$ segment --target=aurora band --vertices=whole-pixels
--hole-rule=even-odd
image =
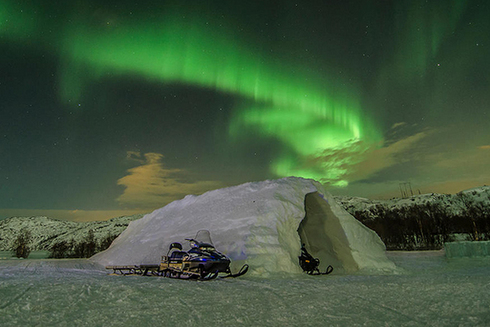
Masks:
[[[219,30],[211,28],[206,22],[194,19],[183,22],[181,15],[168,15],[156,21],[138,20],[121,21],[117,26],[95,26],[86,22],[84,16],[75,16],[51,44],[55,44],[63,63],[60,72],[60,96],[63,101],[75,103],[82,97],[85,84],[91,81],[117,75],[139,75],[151,80],[201,87],[229,93],[246,99],[251,106],[237,106],[229,126],[230,138],[236,141],[251,133],[262,138],[272,138],[282,143],[282,148],[271,163],[270,169],[276,175],[305,177],[340,186],[347,185],[345,178],[353,167],[362,160],[362,154],[382,142],[382,137],[375,125],[361,110],[355,91],[341,86],[300,65],[291,66],[289,62],[279,61],[269,55],[264,55],[238,42],[234,36],[223,28]],[[31,16],[27,28],[35,33]],[[18,27],[16,34],[28,33]]]

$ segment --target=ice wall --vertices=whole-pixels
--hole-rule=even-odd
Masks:
[[[248,183],[237,186],[211,191],[199,196],[189,195],[135,221],[131,222],[127,229],[115,240],[109,249],[92,258],[102,265],[124,265],[148,263],[159,263],[161,255],[166,254],[169,243],[177,241],[185,244],[184,239],[194,236],[197,231],[203,229],[209,230],[216,248],[231,258],[235,269],[243,263],[248,263],[251,268],[251,273],[264,276],[272,273],[283,272],[301,272],[298,262],[301,244],[298,228],[305,217],[305,198],[307,194],[314,193],[313,199],[317,204],[312,207],[317,219],[323,219],[323,231],[309,239],[309,243],[315,246],[319,252],[329,252],[335,267],[342,271],[350,272],[360,269],[394,269],[394,264],[389,261],[384,252],[384,245],[376,234],[361,224],[338,205],[318,182],[300,178],[290,177],[277,180]]]
[[[478,241],[474,242],[468,241],[462,242],[449,242],[444,244],[445,251],[446,257],[450,258],[467,257],[479,257],[490,256],[490,241]]]
[[[323,195],[318,192],[305,195],[305,202],[306,216],[300,224],[298,231],[302,242],[313,256],[320,259],[320,270],[325,270],[328,265],[332,265],[337,272],[354,272],[358,270],[394,270],[394,265],[386,259],[385,247],[378,235],[355,219],[342,208],[328,193]]]

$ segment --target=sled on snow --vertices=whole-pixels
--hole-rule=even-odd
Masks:
[[[216,250],[211,240],[209,231],[205,230],[197,231],[195,238],[186,239],[190,244],[190,250],[184,252],[181,243],[175,242],[170,244],[169,249],[166,255],[162,257],[160,264],[139,265],[127,266],[107,266],[106,269],[113,269],[113,274],[120,275],[129,275],[158,276],[181,279],[211,280],[217,278],[239,277],[247,273],[249,266],[246,264],[242,266],[238,273],[233,274],[230,268],[231,261],[228,257]]]

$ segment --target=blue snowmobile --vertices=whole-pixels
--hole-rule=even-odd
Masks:
[[[175,242],[170,244],[167,255],[162,257],[159,270],[163,276],[173,278],[194,279],[207,280],[216,278],[221,273],[227,274],[222,278],[231,277],[238,277],[244,275],[248,270],[248,265],[244,265],[237,274],[231,273],[230,265],[231,261],[227,256],[216,250],[212,243],[209,231],[205,230],[199,230],[194,238],[185,239],[190,243],[191,249],[183,252],[181,243]]]
[[[147,264],[123,266],[107,266],[106,269],[112,269],[114,275],[131,275],[154,276],[162,276],[172,278],[188,279],[209,280],[216,278],[221,273],[227,274],[219,278],[237,277],[244,275],[248,270],[249,266],[246,263],[237,274],[232,274],[230,267],[231,260],[225,255],[216,250],[212,243],[209,231],[205,230],[197,231],[195,238],[185,239],[190,242],[191,249],[183,252],[181,243],[175,242],[170,244],[169,249],[166,256],[162,256],[160,264]]]

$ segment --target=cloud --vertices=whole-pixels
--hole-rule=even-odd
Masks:
[[[352,183],[345,190],[337,189],[333,192],[337,194],[345,194],[375,198],[381,198],[400,197],[399,183],[411,182],[414,194],[423,193],[456,193],[463,190],[484,185],[490,185],[490,172],[487,167],[490,162],[490,146],[484,145],[478,145],[478,140],[473,141],[465,139],[458,143],[451,138],[452,129],[437,129],[419,133],[408,137],[384,147],[371,152],[366,160],[360,162],[356,168],[357,172],[350,175]],[[376,174],[377,178],[369,178],[378,172],[401,163],[409,164],[411,171],[407,173],[407,165],[401,166],[399,170],[394,170],[391,175],[383,174],[384,175]]]
[[[143,164],[145,161],[144,157],[143,159],[140,152],[138,151],[127,151],[126,159],[130,161],[135,161]]]
[[[407,124],[404,122],[397,122],[399,123],[395,123],[391,126],[390,130],[391,128],[392,130],[405,125]]]
[[[154,209],[159,208],[175,200],[182,198],[186,195],[191,194],[201,194],[209,190],[219,188],[224,186],[221,182],[215,181],[200,181],[186,182],[185,180],[189,175],[187,171],[180,169],[171,169],[165,168],[162,161],[164,155],[157,153],[146,153],[143,157],[138,153],[132,152],[127,154],[131,159],[136,160],[142,164],[128,170],[128,175],[118,180],[117,184],[125,187],[124,193],[116,199],[123,208],[141,208]]]
[[[422,132],[409,136],[383,147],[377,149],[373,149],[365,151],[364,158],[352,168],[351,172],[345,178],[350,182],[367,178],[380,171],[400,163],[408,161],[412,156],[410,152],[420,141],[427,137],[430,132]]]
[[[490,171],[487,169],[490,162],[490,150],[485,146],[477,146],[475,147],[453,148],[443,152],[435,152],[427,154],[425,160],[426,164],[421,168],[421,172],[428,177],[434,183],[453,183],[450,185],[465,184],[471,184],[476,186],[490,183]],[[455,187],[451,187],[452,191]]]
[[[301,162],[300,168],[305,171],[316,172],[316,176],[308,176],[328,185],[336,187],[344,187],[353,182],[369,178],[381,171],[390,167],[412,160],[416,157],[417,149],[417,144],[427,137],[432,132],[428,130],[399,139],[393,139],[386,140],[382,146],[362,141],[352,142],[345,142],[336,148],[324,150],[320,156],[310,156]]]

